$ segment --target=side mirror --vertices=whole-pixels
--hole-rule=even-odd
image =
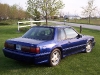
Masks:
[[[78,40],[80,38],[82,38],[82,36],[83,35],[79,34],[77,36]]]

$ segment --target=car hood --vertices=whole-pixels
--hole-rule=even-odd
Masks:
[[[87,35],[81,35],[88,38],[95,38],[93,36]]]
[[[36,45],[41,43],[44,42],[44,41],[32,39],[25,38],[19,37],[20,38],[16,38],[7,40],[7,42],[15,44],[19,44],[23,45],[27,44],[25,45],[31,45],[29,44],[34,45]]]

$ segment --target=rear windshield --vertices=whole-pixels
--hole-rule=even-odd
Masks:
[[[32,28],[25,33],[22,37],[25,38],[33,39],[40,40],[52,40],[54,37],[54,28],[44,27],[34,27]]]

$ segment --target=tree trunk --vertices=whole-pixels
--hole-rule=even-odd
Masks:
[[[48,25],[48,15],[47,10],[49,9],[46,9],[45,13],[46,11],[46,25]],[[47,1],[46,3],[46,8],[47,6]]]
[[[46,25],[48,25],[47,18],[48,20],[47,8],[46,10]],[[47,1],[46,3],[46,8],[47,6]]]
[[[48,19],[47,12],[46,10],[46,25],[48,25],[48,20],[47,22]]]

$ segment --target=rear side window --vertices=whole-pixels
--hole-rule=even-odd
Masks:
[[[63,29],[58,29],[58,41],[61,41],[66,39],[65,33]]]

